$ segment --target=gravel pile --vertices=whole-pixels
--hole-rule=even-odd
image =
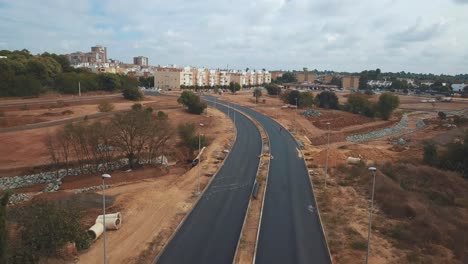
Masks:
[[[79,189],[75,189],[74,192],[76,194],[87,192],[89,191],[102,190],[102,185],[98,185],[100,186],[93,186]],[[105,189],[107,189],[111,187],[113,185],[104,185]]]
[[[10,195],[8,203],[11,205],[17,204],[23,202],[30,200],[31,200],[32,196],[31,196],[27,194],[21,193],[15,194],[17,193]]]
[[[95,165],[85,165],[82,169],[78,168],[64,169],[57,171],[48,172],[44,172],[36,174],[21,176],[6,177],[0,178],[0,190],[15,189],[23,187],[26,187],[38,184],[48,184],[43,191],[48,192],[54,192],[59,190],[61,183],[61,179],[67,176],[74,176],[83,174],[87,174],[108,171],[118,169],[124,167],[128,165],[128,159],[121,159],[109,164],[100,164],[96,167]],[[160,164],[162,161],[154,160],[152,161],[148,160],[142,160],[139,164]]]
[[[307,110],[301,113],[302,115],[307,116],[321,116],[321,113],[319,111],[311,109],[310,109],[308,110]]]
[[[347,137],[346,140],[352,142],[363,142],[373,140],[379,138],[384,137],[400,132],[408,126],[408,118],[406,114],[404,114],[399,123],[392,127],[370,132],[365,134],[352,135]]]

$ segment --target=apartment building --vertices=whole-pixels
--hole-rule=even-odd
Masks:
[[[342,88],[345,89],[355,89],[359,88],[359,81],[360,77],[358,76],[343,76],[341,82],[342,80]]]
[[[184,79],[183,73],[183,69],[177,68],[159,68],[158,70],[154,72],[154,87],[165,89],[178,90],[182,84],[182,80]]]
[[[76,65],[86,63],[90,63],[94,64],[99,63],[106,63],[107,61],[107,48],[102,46],[93,46],[95,47],[91,47],[91,52],[76,52],[69,54],[66,55],[68,59],[72,65]]]
[[[182,86],[210,86],[212,87],[217,85],[222,86],[228,86],[230,82],[239,83],[242,87],[260,84],[269,83],[271,82],[271,74],[266,71],[258,71],[242,72],[222,70],[213,70],[201,68],[186,67],[182,68],[166,67],[156,67],[154,73],[155,81],[154,85],[158,88],[177,90]]]
[[[282,77],[282,75],[286,72],[284,71],[272,71],[270,72],[271,80],[275,80],[280,77]]]
[[[316,79],[316,75],[312,72],[306,71],[302,71],[304,72],[295,72],[296,77],[298,82],[302,83],[303,82],[308,82],[313,83]]]
[[[148,58],[143,56],[137,56],[139,57],[134,57],[133,60],[133,64],[141,66],[146,66],[147,68],[148,64]]]

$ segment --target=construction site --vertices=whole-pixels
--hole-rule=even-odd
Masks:
[[[468,101],[459,99],[448,102],[423,102],[421,97],[399,95],[400,105],[389,120],[368,117],[343,111],[315,107],[304,109],[285,106],[278,96],[267,95],[265,90],[256,104],[251,90],[214,95],[220,100],[247,107],[270,117],[294,135],[306,162],[331,255],[334,263],[362,263],[366,252],[369,205],[372,180],[368,167],[374,165],[377,169],[373,233],[370,263],[466,263],[468,259],[468,244],[461,231],[468,229],[468,183],[458,173],[441,170],[422,164],[424,143],[430,141],[442,150],[446,144],[463,141],[468,123],[455,124],[454,117],[468,119]],[[201,157],[201,165],[193,168],[183,150],[179,148],[180,140],[175,134],[164,147],[167,151],[156,166],[148,164],[137,169],[115,169],[106,181],[105,196],[107,217],[105,222],[102,218],[102,179],[100,174],[68,175],[60,179],[60,184],[49,186],[55,179],[53,173],[49,175],[51,159],[46,143],[48,137],[70,123],[99,121],[106,122],[115,114],[130,109],[134,103],[115,95],[89,95],[86,100],[50,95],[41,102],[31,99],[18,101],[2,100],[0,123],[0,142],[3,154],[0,158],[0,183],[3,189],[13,189],[9,208],[19,208],[36,198],[85,208],[84,224],[93,239],[90,248],[79,253],[71,249],[63,258],[51,258],[48,263],[93,263],[102,256],[102,232],[107,229],[107,256],[109,263],[151,263],[168,242],[182,221],[198,201],[197,188],[201,166],[201,189],[207,186],[220,168],[236,137],[236,131],[230,118],[214,107],[209,107],[207,112],[200,115],[188,114],[177,101],[178,92],[168,92],[163,96],[147,96],[139,104],[166,113],[171,127],[190,122],[197,124],[197,133],[202,133],[210,140]],[[340,103],[345,103],[350,93],[342,91],[336,93]],[[98,106],[104,102],[114,105],[109,112],[100,111]],[[268,172],[268,162],[259,169],[262,179],[266,180]],[[252,258],[242,254],[236,259],[236,263],[250,262]],[[261,203],[251,205],[254,216],[261,211]],[[254,233],[245,233],[245,241],[255,242]],[[255,218],[245,220],[255,226],[259,220]],[[371,101],[376,101],[379,95],[369,96]],[[439,111],[447,114],[445,119],[440,118]],[[251,243],[247,251],[254,251]],[[260,199],[265,190],[260,190]]]

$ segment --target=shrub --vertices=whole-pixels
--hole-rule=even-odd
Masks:
[[[438,164],[438,158],[436,146],[432,143],[426,143],[424,146],[423,161],[424,163],[429,165],[434,166]]]
[[[441,111],[438,112],[438,116],[441,120],[445,120],[447,117],[445,113]]]
[[[143,109],[143,105],[139,103],[135,103],[137,104],[133,104],[131,108],[133,111],[141,111]]]
[[[98,105],[98,108],[101,113],[102,112],[109,112],[111,111],[115,108],[114,104],[107,102],[103,102]]]
[[[361,94],[355,93],[357,94],[350,94],[347,101],[348,110],[352,112],[352,113],[364,115],[368,117],[374,117],[375,113],[375,107],[367,98],[367,97]]]
[[[399,106],[399,97],[388,92],[387,92],[380,95],[379,100],[377,104],[378,111],[384,120],[388,120],[392,114],[395,109]]]
[[[22,217],[18,217],[18,223],[20,227],[21,247],[35,260],[44,256],[53,256],[68,242],[75,242],[79,250],[85,249],[90,246],[90,240],[80,222],[81,218],[81,210],[74,208],[65,208],[43,200],[33,200],[33,202],[22,209],[20,213]],[[29,256],[22,256],[27,258]]]
[[[205,135],[201,135],[200,138],[198,134],[196,134],[196,127],[194,123],[186,123],[178,126],[178,133],[181,140],[182,145],[188,148],[190,156],[194,151],[198,149],[199,145],[199,139],[200,143],[201,147],[206,146],[207,146],[207,139]]]
[[[161,120],[167,120],[168,118],[168,114],[166,114],[166,113],[162,111],[158,111],[157,116],[158,119]]]
[[[255,88],[253,92],[253,96],[255,97],[255,103],[258,103],[258,98],[262,96],[262,92],[260,88]]]
[[[139,87],[128,87],[123,90],[123,93],[122,93],[125,99],[134,101],[138,101],[143,99],[143,95],[138,88]]]
[[[338,102],[338,98],[335,93],[328,91],[324,91],[322,92],[316,96],[315,100],[317,105],[322,108],[333,109],[338,109],[339,107]]]
[[[313,105],[314,101],[314,97],[312,93],[310,92],[303,92],[299,94],[298,105],[300,107],[310,107]]]
[[[181,95],[178,99],[177,101],[187,107],[188,112],[195,114],[201,114],[207,106],[207,104],[206,103],[201,101],[199,96],[190,91],[183,91]]]
[[[281,88],[278,86],[274,84],[269,84],[265,87],[266,89],[268,94],[271,95],[280,95],[281,93]]]

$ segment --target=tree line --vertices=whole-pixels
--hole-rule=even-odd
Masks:
[[[140,104],[135,104],[130,111],[116,114],[110,121],[106,123],[100,121],[92,123],[84,122],[76,124],[69,124],[55,134],[48,137],[46,143],[52,163],[57,171],[64,168],[68,170],[73,167],[77,167],[83,171],[93,172],[104,171],[109,171],[114,169],[114,164],[122,158],[128,159],[128,167],[133,168],[139,166],[142,161],[155,161],[160,155],[164,154],[164,146],[171,136],[172,130],[168,122],[167,116],[164,112],[153,115],[152,107],[144,109]]]
[[[350,94],[345,104],[340,104],[337,96],[334,92],[328,91],[323,91],[314,96],[312,92],[301,92],[297,90],[282,90],[278,85],[270,84],[265,87],[269,95],[275,95],[280,96],[280,99],[285,103],[292,105],[297,105],[297,107],[302,108],[312,107],[314,105],[321,108],[341,110],[363,115],[369,117],[379,116],[387,121],[390,118],[393,112],[399,105],[399,97],[389,92],[381,94],[377,103],[372,102],[369,100],[369,96],[361,93]]]
[[[66,56],[46,52],[38,55],[32,55],[27,49],[13,51],[1,50],[0,55],[7,57],[0,59],[0,96],[10,97],[17,96],[25,97],[30,96],[37,96],[48,91],[55,91],[67,94],[78,94],[78,83],[80,83],[82,92],[103,90],[104,91],[112,91],[136,88],[139,83],[137,79],[122,75],[106,73],[101,74],[97,74],[82,68],[76,69],[71,66]]]

